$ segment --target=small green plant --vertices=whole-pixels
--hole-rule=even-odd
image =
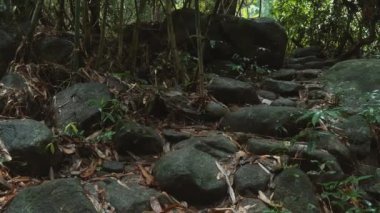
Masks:
[[[100,112],[101,118],[101,125],[104,126],[108,123],[115,124],[121,121],[124,117],[124,116],[126,110],[125,108],[119,100],[115,99],[113,99],[106,101],[102,99],[103,100],[98,101],[94,101],[90,102],[90,105],[95,106],[97,107]]]
[[[56,148],[56,144],[53,142],[48,143],[45,147],[45,149],[50,151],[50,153],[54,155],[55,152],[57,147]]]
[[[318,109],[312,110],[307,112],[297,119],[297,123],[298,122],[307,120],[313,127],[324,125],[325,126],[328,124],[334,123],[343,117],[342,116],[340,111],[337,107],[336,109]]]
[[[64,129],[64,133],[69,136],[72,137],[82,137],[84,133],[83,130],[80,131],[77,126],[77,123],[75,122],[71,122],[67,124]]]
[[[368,179],[372,176],[363,176],[359,177],[351,176],[341,181],[334,181],[321,184],[323,192],[321,193],[321,197],[328,202],[329,206],[332,208],[347,212],[377,212],[378,209],[371,203],[363,198],[363,192],[359,188],[359,182]]]
[[[104,132],[98,136],[97,136],[95,141],[98,142],[102,142],[111,141],[113,137],[116,132],[111,130],[108,130]]]

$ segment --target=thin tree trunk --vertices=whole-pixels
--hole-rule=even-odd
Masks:
[[[84,0],[83,3],[83,15],[82,20],[84,35],[84,39],[83,43],[87,53],[89,53],[91,50],[91,27],[89,19],[89,0]]]
[[[123,53],[123,42],[124,20],[124,0],[120,0],[119,13],[119,27],[118,44],[118,59],[120,63],[122,61]]]
[[[203,39],[201,29],[201,21],[199,7],[199,0],[195,0],[196,18],[196,28],[197,46],[198,64],[197,79],[196,77],[198,92],[201,97],[203,97],[205,93],[204,90],[204,71],[203,52]]]
[[[73,70],[77,71],[79,68],[79,60],[80,42],[80,0],[75,0],[75,45],[73,61]]]
[[[103,16],[101,27],[100,36],[100,40],[98,50],[97,58],[97,62],[96,66],[98,67],[101,61],[100,59],[102,58],[104,50],[105,43],[105,39],[106,23],[106,19],[108,12],[108,0],[105,0],[103,7],[102,18]]]
[[[259,17],[261,17],[262,11],[262,0],[259,0]]]
[[[176,81],[180,84],[185,83],[185,70],[182,65],[180,61],[179,55],[177,50],[175,34],[174,29],[173,22],[171,14],[171,2],[170,0],[166,0],[165,3],[165,8],[167,19],[167,27],[168,41],[170,48],[170,53],[173,61],[175,72],[176,77]]]
[[[131,67],[131,73],[130,73],[132,77],[136,77],[135,76],[137,69],[137,58],[139,42],[139,36],[140,18],[141,4],[144,2],[140,2],[140,6],[137,1],[138,0],[134,0],[135,6],[136,20],[133,31],[131,47],[131,51],[129,56]]]
[[[60,32],[63,31],[64,26],[65,24],[64,25],[65,5],[65,0],[59,0],[59,5],[57,13],[57,19],[56,30]]]

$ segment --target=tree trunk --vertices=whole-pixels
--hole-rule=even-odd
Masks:
[[[165,8],[167,19],[167,27],[168,41],[170,48],[170,54],[172,58],[174,66],[177,84],[178,83],[180,84],[185,83],[185,70],[182,65],[179,56],[177,49],[174,29],[173,22],[171,14],[171,2],[170,0],[166,0],[165,3]]]
[[[121,63],[123,55],[123,42],[124,20],[124,0],[120,0],[119,11],[119,27],[118,44],[118,59],[120,63]]]
[[[76,0],[75,3],[75,45],[73,63],[73,70],[77,71],[79,68],[79,60],[80,42],[80,0]]]
[[[100,0],[91,0],[89,4],[90,16],[90,23],[92,28],[92,32],[98,35],[101,34],[100,23]],[[104,6],[107,7],[108,7],[108,0],[105,0],[104,2]],[[103,17],[104,19],[104,16]]]
[[[105,43],[105,39],[106,23],[106,18],[108,14],[108,0],[105,0],[103,7],[102,17],[103,17],[101,26],[100,37],[99,45],[98,50],[97,58],[97,62],[96,66],[98,67],[100,65],[101,59],[103,55]]]
[[[199,96],[202,97],[205,95],[204,88],[204,71],[203,52],[203,39],[201,29],[201,21],[199,7],[199,0],[195,0],[196,18],[196,29],[197,45],[198,65],[198,67],[196,79]]]
[[[62,32],[64,28],[65,22],[64,24],[65,7],[65,0],[59,0],[59,3],[57,13],[57,20],[56,27],[55,27],[57,31]]]

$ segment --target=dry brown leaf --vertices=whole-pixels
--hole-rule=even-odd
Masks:
[[[97,166],[97,161],[95,160],[93,160],[89,166],[90,167],[87,167],[84,171],[80,173],[80,177],[85,179],[91,177],[89,176],[93,175],[96,170]]]
[[[68,144],[64,145],[58,145],[59,150],[60,150],[64,153],[68,155],[72,154],[76,152],[76,148],[75,144]]]
[[[142,165],[138,164],[138,167],[145,181],[145,184],[149,186],[153,185],[154,181],[154,178]]]

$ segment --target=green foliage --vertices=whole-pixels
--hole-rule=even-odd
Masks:
[[[67,124],[64,129],[64,133],[69,136],[72,137],[79,137],[79,138],[83,137],[84,132],[83,130],[79,130],[77,126],[77,123],[75,122],[71,122]]]
[[[47,144],[45,148],[46,150],[50,151],[51,154],[55,154],[56,149],[57,147],[55,143],[56,142],[51,142]]]
[[[112,99],[108,101],[106,101],[102,99],[103,100],[97,101],[92,101],[91,100],[90,105],[97,107],[99,111],[101,114],[101,125],[104,126],[107,124],[116,124],[121,121],[124,117],[125,113],[127,110],[123,104],[118,100],[116,99]]]
[[[338,120],[342,118],[342,115],[339,108],[334,108],[336,109],[318,109],[312,110],[307,112],[297,119],[297,123],[298,122],[306,120],[314,127],[325,124],[335,123]]]
[[[377,212],[377,209],[369,201],[365,200],[363,196],[363,192],[359,188],[359,182],[368,179],[372,176],[365,176],[359,177],[351,176],[341,181],[334,181],[326,183],[321,184],[323,192],[321,193],[321,197],[329,203],[334,209],[338,209],[343,210],[346,212]]]
[[[375,90],[370,93],[368,93],[365,97],[368,104],[364,104],[361,108],[360,111],[359,115],[360,114],[372,125],[380,125],[380,92],[379,90]]]

